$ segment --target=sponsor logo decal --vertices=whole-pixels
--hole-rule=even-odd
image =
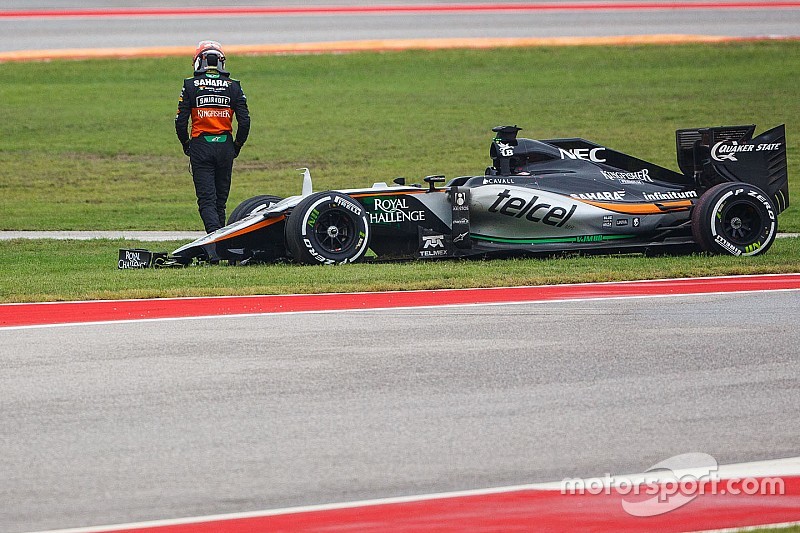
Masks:
[[[451,226],[452,243],[458,248],[464,249],[471,248],[472,244],[470,234],[469,191],[455,188],[451,190],[451,199],[452,203],[451,210],[452,221]]]
[[[369,214],[371,223],[376,224],[384,224],[406,222],[406,221],[419,222],[425,220],[425,210],[409,210],[407,198],[386,198],[388,199],[375,198],[374,202],[375,212]]]
[[[767,144],[763,143],[757,145],[753,144],[745,144],[741,145],[736,141],[720,141],[713,146],[711,150],[712,159],[719,162],[728,161],[738,161],[736,154],[739,153],[749,152],[772,151],[778,150],[783,143],[771,143]]]
[[[618,226],[627,226],[629,222],[630,221],[626,218],[619,218],[621,219],[617,219],[616,224]]]
[[[634,217],[632,220],[632,226],[635,227],[639,227],[640,225],[640,218],[638,217]]]
[[[643,169],[636,172],[623,172],[601,171],[604,177],[609,180],[617,180],[622,183],[631,182],[651,182],[653,181],[649,174],[649,169]]]
[[[322,263],[329,264],[333,264],[334,262],[333,260],[327,259],[322,256],[318,253],[309,239],[305,238],[303,240],[308,252],[313,258]]]
[[[421,258],[438,257],[443,257],[448,255],[448,251],[445,249],[441,250],[421,250],[419,253]]]
[[[727,250],[732,254],[736,256],[741,255],[741,250],[720,235],[715,235],[715,242]]]
[[[339,196],[334,196],[334,203],[352,212],[357,216],[361,216],[362,212],[361,207],[346,199]]]
[[[127,250],[120,250],[120,257],[118,263],[118,268],[123,269],[146,268],[150,266],[151,254],[147,252]]]
[[[547,203],[539,202],[539,196],[535,195],[528,200],[524,198],[512,196],[510,189],[504,189],[497,197],[494,203],[487,210],[491,213],[497,213],[516,218],[524,218],[529,221],[558,227],[562,227],[571,217],[577,208],[577,204],[570,205],[569,212],[566,208],[559,206],[553,206]]]
[[[361,249],[362,245],[363,245],[366,238],[366,233],[363,231],[359,231],[359,237],[358,241],[356,245],[356,249]],[[350,259],[352,263],[354,261],[358,258],[356,257]]]
[[[604,217],[603,215],[603,220],[602,227],[612,227],[613,223],[613,216],[609,215],[605,215]]]
[[[761,144],[757,145],[757,147],[755,151],[773,151],[778,150],[781,146],[782,143],[771,143],[769,144]]]
[[[231,118],[231,109],[197,109],[196,114],[198,118]]]
[[[505,184],[513,184],[516,182],[510,178],[484,178],[483,183],[484,185],[493,184],[498,184],[502,185]]]
[[[454,192],[453,199],[452,212],[465,212],[469,211],[469,206],[467,200],[467,192]]]
[[[496,145],[501,156],[506,157],[510,157],[514,155],[514,150],[511,145],[496,141]]]
[[[444,235],[424,235],[422,237],[424,245],[423,244],[423,249],[436,248],[444,248]]]
[[[575,236],[575,243],[594,242],[599,242],[603,241],[603,235],[585,235],[583,236]]]
[[[430,257],[440,257],[447,256],[449,253],[445,241],[445,236],[442,234],[433,234],[429,235],[420,235],[422,246],[419,252],[419,257],[423,258]]]
[[[202,88],[211,87],[218,87],[225,88],[229,87],[231,83],[229,80],[219,79],[200,79],[198,80],[194,80],[194,86]]]
[[[320,213],[317,209],[313,209],[310,214],[308,220],[308,227],[313,228],[315,225],[318,217]]]
[[[606,162],[606,159],[602,157],[602,153],[606,148],[598,147],[593,149],[585,148],[580,148],[568,150],[559,148],[561,159],[578,159],[601,163]]]
[[[229,107],[230,103],[230,97],[226,96],[218,95],[201,95],[196,98],[196,106],[199,107],[216,106]]]
[[[761,202],[765,207],[767,209],[770,220],[775,220],[775,216],[769,201],[762,195],[753,191],[748,191],[748,196],[752,197]],[[741,189],[738,189],[736,193],[737,195],[741,193]]]
[[[668,192],[643,193],[644,199],[648,201],[652,201],[671,200],[680,199],[697,198],[697,191],[683,191],[681,192],[671,191]]]
[[[756,251],[761,248],[762,244],[761,242],[757,242],[747,246],[745,249],[745,253],[752,253]]]
[[[617,191],[609,192],[605,192],[587,193],[581,193],[571,194],[570,196],[574,198],[585,200],[614,201],[624,201],[625,191]]]

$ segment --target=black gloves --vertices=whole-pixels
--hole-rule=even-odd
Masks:
[[[189,140],[183,144],[183,151],[186,156],[189,156],[190,154],[190,145],[191,141]]]

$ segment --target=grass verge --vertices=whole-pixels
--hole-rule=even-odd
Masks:
[[[230,207],[255,194],[297,195],[301,184],[296,168],[311,167],[317,190],[365,186],[403,176],[416,179],[429,174],[461,175],[482,174],[489,161],[490,127],[501,124],[520,124],[524,135],[536,138],[584,137],[668,167],[676,168],[674,130],[685,127],[757,123],[759,131],[786,122],[791,196],[800,200],[800,185],[794,177],[800,169],[800,107],[796,71],[800,42],[784,41],[664,46],[568,47],[426,51],[332,55],[230,57],[228,66],[247,91],[253,122],[251,138],[236,163]],[[187,165],[174,133],[173,120],[182,78],[190,74],[186,58],[64,61],[6,64],[3,69],[15,83],[0,85],[0,100],[8,120],[0,151],[0,230],[64,230],[95,229],[188,230],[201,228]],[[793,205],[780,218],[781,231],[800,231],[800,209]]]
[[[577,256],[543,259],[519,259],[359,264],[336,267],[300,266],[291,264],[259,265],[245,267],[209,266],[156,270],[117,270],[115,264],[119,248],[139,246],[144,248],[170,250],[180,244],[105,240],[81,241],[20,240],[0,242],[0,302],[14,302],[224,295],[279,294],[513,286],[744,274],[800,272],[800,238],[778,239],[767,254],[744,260],[730,256],[713,256],[703,255],[648,257],[633,255],[583,257]]]
[[[311,167],[317,190],[367,186],[399,176],[482,174],[487,164],[491,126],[518,123],[528,137],[545,138],[580,136],[675,169],[674,129],[686,127],[757,123],[759,131],[786,122],[791,197],[795,202],[779,218],[780,231],[800,231],[800,184],[794,177],[800,169],[800,110],[795,72],[800,41],[686,45],[423,51],[334,55],[231,57],[228,66],[243,82],[253,118],[252,138],[236,163],[230,207],[255,194],[293,195],[300,191],[299,167]],[[187,165],[174,134],[173,121],[181,79],[189,73],[186,58],[66,61],[4,65],[14,83],[0,86],[0,99],[9,118],[0,151],[0,230],[195,230],[201,227]],[[0,302],[225,294],[316,292],[517,285],[731,274],[800,271],[797,240],[780,240],[766,256],[748,259],[706,256],[647,258],[638,256],[360,265],[329,269],[289,265],[124,272],[113,268],[118,248],[154,244],[110,241],[71,242],[13,241],[0,243]],[[172,250],[178,243],[163,243],[161,249]]]

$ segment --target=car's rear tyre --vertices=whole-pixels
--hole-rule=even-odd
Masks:
[[[772,202],[762,190],[755,186],[743,183],[723,183],[710,188],[695,204],[691,217],[693,237],[704,251],[715,254],[727,254],[739,256],[753,256],[766,252],[773,243],[777,233],[777,212]]]
[[[287,220],[285,232],[287,247],[295,261],[306,264],[336,264],[351,263],[362,259],[369,245],[370,234],[366,209],[346,194],[330,191],[313,194],[303,199],[292,211]]]
[[[269,206],[278,203],[283,199],[279,197],[271,195],[259,195],[243,201],[230,213],[227,224],[231,224],[245,218],[255,209],[263,205]]]

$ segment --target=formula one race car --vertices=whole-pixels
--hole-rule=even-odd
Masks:
[[[583,139],[534,140],[517,137],[518,126],[497,126],[490,150],[492,164],[483,175],[460,176],[444,184],[445,176],[427,176],[424,185],[408,185],[400,178],[391,186],[381,182],[367,188],[312,193],[310,173],[305,169],[302,195],[283,199],[265,194],[245,201],[231,213],[228,226],[175,250],[169,258],[177,264],[224,259],[241,263],[289,259],[305,264],[333,264],[360,261],[371,251],[377,259],[408,258],[422,259],[523,254],[550,254],[566,251],[603,253],[665,251],[673,252],[704,251],[715,254],[756,255],[767,251],[777,235],[777,215],[789,206],[785,134],[783,124],[753,138],[755,125],[677,130],[676,135],[679,173]]]

